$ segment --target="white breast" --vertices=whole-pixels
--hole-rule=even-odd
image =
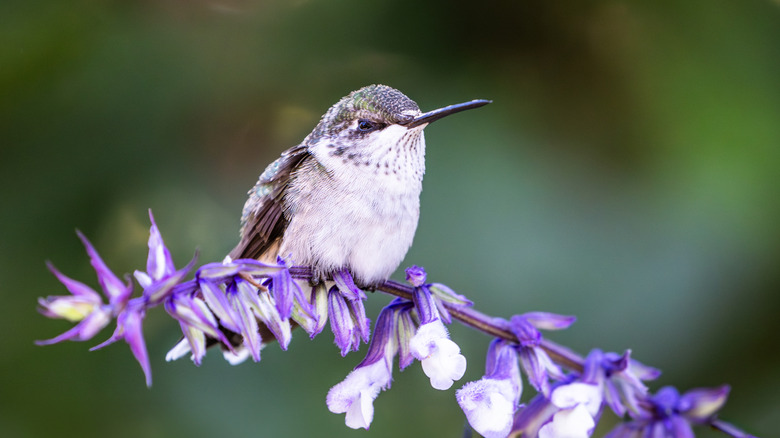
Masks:
[[[312,153],[321,166],[320,171],[313,171],[293,179],[287,194],[291,197],[290,222],[285,232],[280,251],[282,257],[291,257],[293,264],[314,266],[322,275],[343,268],[348,268],[361,284],[375,284],[388,278],[398,267],[412,243],[419,216],[419,198],[422,186],[425,144],[421,129],[408,130],[400,126],[389,126],[395,130],[372,144],[374,154],[358,149],[359,159],[350,159],[330,153],[333,149],[323,145],[319,148],[312,148]]]

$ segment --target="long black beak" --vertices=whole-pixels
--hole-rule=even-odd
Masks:
[[[479,99],[478,99],[467,102],[451,105],[424,113],[412,119],[409,123],[405,125],[407,128],[411,128],[430,123],[449,115],[466,110],[480,107],[492,102],[491,100]]]

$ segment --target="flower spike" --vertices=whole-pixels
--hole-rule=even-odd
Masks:
[[[633,438],[649,436],[692,437],[694,426],[708,426],[736,438],[754,438],[716,416],[727,400],[730,387],[700,388],[681,393],[675,387],[665,387],[651,395],[644,382],[658,378],[660,371],[632,359],[630,349],[621,354],[592,349],[585,357],[542,336],[542,330],[562,330],[572,325],[576,317],[543,312],[530,312],[513,316],[507,320],[471,310],[472,302],[441,283],[427,283],[426,270],[416,265],[405,270],[407,285],[391,281],[371,285],[373,289],[396,296],[379,314],[373,334],[363,301],[368,299],[345,267],[331,273],[331,279],[318,277],[316,266],[294,266],[293,261],[279,258],[273,263],[227,257],[221,262],[202,265],[191,280],[184,280],[195,264],[198,255],[177,271],[151,211],[146,268],[133,273],[143,293],[131,299],[134,283],[113,273],[86,237],[79,232],[104,296],[80,281],[69,278],[47,263],[48,268],[70,295],[39,297],[39,311],[46,316],[76,323],[69,331],[35,344],[46,345],[67,340],[82,341],[91,339],[115,318],[116,328],[107,340],[89,350],[95,350],[123,339],[142,368],[147,385],[152,385],[151,368],[142,326],[147,310],[161,305],[178,323],[184,336],[165,356],[168,361],[188,355],[199,366],[209,346],[220,345],[224,358],[233,366],[250,358],[259,362],[264,345],[275,339],[283,351],[290,345],[294,325],[300,325],[312,339],[329,323],[342,356],[359,348],[361,341],[369,344],[364,359],[339,383],[332,387],[325,398],[329,411],[344,414],[347,427],[368,429],[373,421],[375,397],[391,386],[393,362],[397,354],[401,371],[418,359],[433,388],[445,391],[464,375],[467,361],[445,327],[453,318],[494,337],[488,350],[483,377],[456,390],[455,397],[472,428],[487,438],[517,436],[546,438],[591,436],[605,406],[625,420],[608,434],[607,438]],[[529,385],[539,392],[525,405],[519,405],[522,388],[521,370],[527,374]]]

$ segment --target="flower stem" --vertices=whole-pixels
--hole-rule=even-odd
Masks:
[[[451,315],[465,325],[476,329],[494,337],[517,343],[518,339],[512,332],[504,328],[499,321],[503,321],[498,318],[492,317],[471,308],[447,303],[443,303]],[[568,348],[547,339],[543,339],[541,345],[553,361],[571,370],[581,372],[584,365],[584,358]],[[389,280],[377,286],[376,289],[389,294],[411,300],[413,288],[404,284]]]
[[[506,329],[503,319],[492,317],[474,309],[460,305],[444,303],[451,316],[468,326],[494,337],[516,343],[520,342],[511,331]],[[584,358],[568,348],[547,339],[542,338],[541,346],[554,362],[571,370],[581,372],[584,365]],[[413,297],[413,287],[392,280],[388,280],[375,287],[375,289],[391,295],[403,298],[411,301]],[[291,275],[295,278],[304,279],[311,279],[312,273],[308,267],[295,266],[290,268]]]

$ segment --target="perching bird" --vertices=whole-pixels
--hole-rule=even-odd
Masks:
[[[369,287],[387,279],[402,261],[411,245],[418,224],[420,196],[425,165],[425,143],[423,131],[428,124],[450,114],[485,105],[491,101],[476,100],[422,113],[416,103],[396,89],[382,85],[370,85],[349,94],[329,109],[302,143],[286,151],[261,174],[243,209],[241,240],[229,255],[233,258],[250,258],[274,262],[278,255],[298,266],[310,266],[313,270],[315,283],[342,269],[348,270],[358,284]]]

